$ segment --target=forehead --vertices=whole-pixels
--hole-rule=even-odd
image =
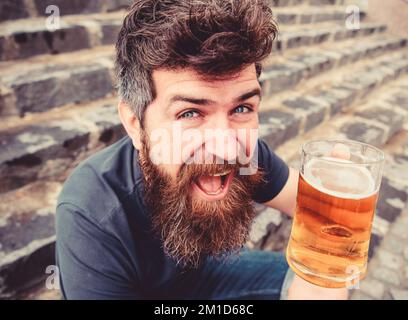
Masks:
[[[257,76],[255,65],[252,65],[231,76],[226,76],[221,79],[206,79],[201,76],[191,69],[173,70],[161,69],[153,71],[153,79],[156,91],[156,98],[162,100],[170,99],[174,95],[184,93],[200,96],[220,96],[225,99],[229,97],[236,97],[239,93],[247,91],[254,88],[260,88]]]

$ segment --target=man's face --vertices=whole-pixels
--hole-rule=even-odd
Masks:
[[[245,242],[254,214],[251,201],[251,192],[261,179],[261,174],[243,175],[240,171],[243,158],[251,156],[257,141],[257,136],[252,135],[258,127],[258,111],[260,100],[260,88],[256,73],[255,65],[244,69],[233,77],[214,80],[203,79],[192,70],[173,71],[165,70],[157,70],[152,73],[156,91],[156,99],[146,109],[140,154],[140,164],[146,183],[145,198],[152,211],[154,227],[161,236],[167,253],[187,265],[197,265],[204,255],[219,255],[226,252],[239,249]]]
[[[151,146],[155,146],[165,153],[170,152],[172,162],[164,161],[158,166],[175,180],[184,162],[178,158],[172,157],[175,153],[175,149],[181,149],[183,154],[191,155],[198,151],[207,156],[211,154],[218,158],[226,161],[237,158],[237,152],[243,152],[242,148],[246,148],[246,154],[249,154],[250,149],[256,141],[250,141],[250,129],[258,129],[258,111],[261,91],[254,64],[233,77],[225,80],[216,81],[212,80],[201,80],[199,76],[191,70],[177,71],[160,70],[154,71],[153,76],[157,96],[154,102],[148,106],[145,115],[145,131],[150,138],[158,137],[157,141],[149,141]],[[219,130],[225,131],[247,132],[235,140],[231,135],[224,137],[224,148],[219,148],[208,133],[215,132],[215,139],[219,138]],[[212,201],[213,199],[193,189],[194,197],[200,198]],[[180,139],[180,135],[188,138],[197,133],[203,139]],[[168,151],[159,147],[165,145],[163,137],[170,143]],[[176,134],[174,128],[180,128],[181,134]],[[161,132],[166,132],[166,136],[162,136]],[[245,99],[238,100],[241,96]]]

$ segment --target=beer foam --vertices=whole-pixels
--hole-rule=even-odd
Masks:
[[[348,199],[359,199],[368,197],[372,195],[376,192],[374,180],[370,172],[367,168],[360,166],[349,166],[352,161],[329,157],[323,157],[319,159],[312,159],[305,165],[303,177],[310,185],[322,192],[336,197]],[[321,160],[331,160],[334,162],[323,161]]]

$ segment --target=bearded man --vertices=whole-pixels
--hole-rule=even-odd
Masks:
[[[270,54],[277,31],[270,8],[265,0],[135,0],[125,17],[116,46],[116,70],[120,100],[117,112],[128,135],[84,161],[68,178],[58,199],[56,256],[60,274],[60,283],[63,296],[68,299],[281,299],[324,298],[343,299],[347,297],[346,289],[324,289],[310,284],[291,273],[282,253],[247,250],[245,245],[254,215],[254,201],[294,215],[298,172],[290,168],[257,137],[259,104],[261,99],[260,73],[262,60]]]

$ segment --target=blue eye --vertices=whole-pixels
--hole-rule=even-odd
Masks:
[[[199,114],[198,112],[193,110],[188,110],[190,111],[187,111],[183,113],[178,117],[181,118],[194,118],[200,115]]]
[[[236,108],[234,110],[235,113],[247,113],[252,111],[252,109],[251,109],[246,106],[242,105],[243,106],[239,106]]]

